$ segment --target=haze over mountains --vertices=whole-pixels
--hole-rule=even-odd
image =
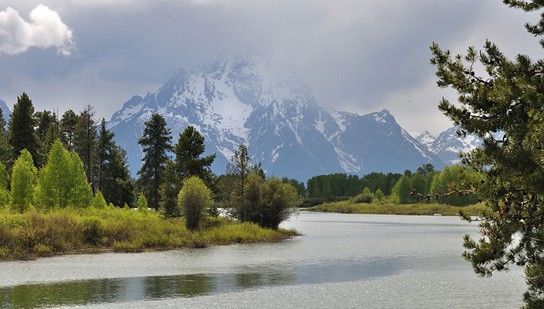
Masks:
[[[188,70],[179,70],[159,89],[144,96],[134,96],[113,114],[108,126],[115,134],[115,141],[126,150],[131,172],[134,177],[140,168],[143,154],[137,140],[142,136],[145,123],[154,112],[163,116],[172,132],[173,143],[177,142],[178,136],[188,125],[192,125],[205,137],[207,154],[216,153],[217,157],[211,169],[217,174],[224,174],[228,162],[240,144],[246,144],[253,163],[260,163],[268,176],[288,177],[304,181],[316,175],[332,173],[353,173],[361,175],[373,172],[401,172],[415,169],[430,162],[436,169],[442,169],[446,165],[459,164],[458,153],[475,148],[480,140],[471,136],[460,138],[455,134],[457,128],[452,128],[442,133],[436,138],[425,132],[415,139],[399,125],[389,111],[385,110],[364,115],[326,109],[318,105],[310,89],[289,69],[275,65],[265,57],[258,54],[250,54],[231,59],[225,59]],[[0,100],[0,105],[7,120],[11,113],[5,102]]]
[[[192,125],[205,137],[207,153],[218,153],[212,169],[218,174],[224,173],[229,160],[240,144],[245,144],[254,163],[260,162],[267,175],[305,180],[316,175],[340,172],[363,174],[374,172],[402,172],[407,169],[414,170],[427,162],[442,170],[444,162],[424,145],[401,128],[392,115],[386,110],[365,115],[327,110],[318,105],[310,89],[291,70],[275,65],[259,54],[250,54],[231,59],[226,59],[188,70],[179,70],[159,89],[144,96],[133,96],[112,117],[108,127],[114,132],[117,143],[126,149],[130,166],[134,176],[141,165],[142,152],[137,142],[143,133],[144,124],[153,112],[162,114],[171,130],[174,144],[180,134],[188,125]]]

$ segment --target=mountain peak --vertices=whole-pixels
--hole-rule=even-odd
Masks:
[[[273,63],[264,54],[251,53],[241,56],[220,60],[188,70],[179,70],[156,92],[148,93],[145,97],[135,96],[125,103],[122,108],[112,116],[109,126],[114,133],[116,141],[127,150],[127,156],[133,175],[141,165],[142,152],[137,142],[143,132],[144,122],[151,113],[160,113],[165,119],[175,140],[188,125],[195,127],[206,139],[206,154],[216,153],[217,157],[211,168],[218,174],[223,173],[230,158],[240,144],[245,144],[252,155],[254,163],[261,162],[266,174],[305,180],[316,175],[342,172],[357,173],[378,171],[397,172],[416,168],[429,162],[440,168],[441,162],[430,153],[426,153],[396,122],[393,116],[386,110],[362,116],[346,112],[330,112],[317,104],[310,88],[292,70]]]

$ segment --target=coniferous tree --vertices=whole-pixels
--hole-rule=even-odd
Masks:
[[[38,157],[38,139],[35,130],[34,107],[31,100],[25,92],[22,95],[18,97],[17,102],[14,107],[9,124],[8,135],[8,139],[9,143],[12,147],[12,158],[16,158],[19,157],[20,153],[23,149],[27,149],[33,158]]]
[[[524,266],[528,287],[524,300],[528,308],[544,308],[544,302],[544,176],[544,109],[544,60],[532,60],[528,56],[520,54],[513,59],[507,58],[494,43],[487,41],[480,52],[471,46],[466,54],[453,56],[449,51],[444,51],[436,43],[431,46],[433,57],[431,61],[437,68],[438,86],[454,88],[459,93],[458,105],[443,98],[439,105],[440,110],[462,128],[458,134],[475,134],[484,139],[483,145],[462,158],[464,162],[482,174],[484,178],[473,186],[484,200],[490,211],[482,214],[483,220],[480,224],[480,231],[486,236],[477,241],[466,235],[464,244],[466,250],[464,257],[471,262],[475,271],[482,275],[490,275],[495,271],[507,270],[513,264]],[[504,4],[530,12],[544,10],[544,2],[535,0],[522,1],[516,0],[504,0]],[[526,24],[527,31],[538,36],[544,34],[544,14],[537,24]],[[539,42],[544,48],[544,41]]]
[[[102,192],[107,202],[119,207],[125,205],[133,205],[134,195],[134,186],[133,181],[131,178],[126,157],[126,151],[118,146],[114,145],[111,155],[109,158],[107,163],[104,168],[104,173],[105,177],[103,181]]]
[[[74,143],[76,126],[78,122],[78,116],[72,111],[74,110],[68,109],[62,116],[60,122],[60,137],[61,141],[66,149],[70,151],[74,151]]]
[[[138,181],[138,185],[146,197],[150,207],[156,210],[158,209],[160,200],[159,189],[164,180],[164,173],[166,162],[168,158],[168,153],[172,148],[170,131],[167,127],[164,118],[158,114],[152,114],[150,120],[145,122],[145,126],[143,135],[138,142],[142,147],[144,153],[143,164],[138,173],[139,177]]]
[[[198,176],[209,188],[212,183],[213,174],[210,167],[215,158],[215,154],[205,157],[201,157],[205,150],[204,138],[193,126],[188,126],[179,136],[178,143],[172,148],[175,156],[173,160],[168,160],[166,164],[165,175],[165,180],[161,187],[161,207],[166,216],[177,216],[176,207],[178,194],[184,179],[193,176]]]
[[[94,181],[94,185],[95,191],[104,191],[105,181],[107,177],[107,165],[111,162],[115,144],[113,140],[114,133],[110,131],[106,128],[106,123],[104,118],[102,118],[98,134],[96,145],[96,165]]]
[[[74,136],[74,149],[81,159],[84,165],[86,177],[89,183],[92,183],[93,179],[93,175],[96,163],[96,148],[97,126],[94,117],[94,111],[93,106],[87,105],[78,117],[78,121],[75,127]]]
[[[8,137],[8,132],[6,128],[6,121],[4,118],[2,110],[0,108],[0,162],[2,163],[6,166],[11,166],[12,160],[12,153],[13,153],[11,145],[9,144]]]
[[[39,147],[38,151],[39,155],[39,159],[38,166],[43,166],[48,153],[53,143],[59,136],[59,127],[58,120],[56,114],[49,111],[44,110],[44,111],[35,113],[35,117],[37,121],[36,133],[38,137]]]

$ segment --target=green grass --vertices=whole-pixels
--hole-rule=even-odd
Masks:
[[[223,218],[209,218],[201,230],[193,232],[186,229],[183,218],[165,219],[161,215],[151,211],[141,212],[127,209],[109,208],[103,209],[87,209],[83,210],[61,209],[45,213],[37,211],[32,211],[22,214],[12,213],[8,210],[0,210],[0,260],[31,259],[38,257],[69,253],[96,252],[112,251],[119,252],[137,252],[153,250],[166,250],[189,247],[195,248],[236,243],[247,243],[277,241],[299,235],[294,230],[269,230],[250,223],[239,223]]]
[[[461,209],[465,215],[472,216],[480,216],[486,209],[485,204],[477,204],[463,207],[432,203],[404,204],[382,203],[360,204],[355,204],[348,201],[344,201],[338,202],[324,204],[308,208],[306,210],[318,212],[354,213],[361,214],[381,214],[404,215],[433,215],[438,214],[446,216],[459,216]]]

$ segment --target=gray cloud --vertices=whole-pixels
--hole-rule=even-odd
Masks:
[[[39,3],[29,14],[29,21],[24,20],[16,10],[10,7],[0,12],[0,54],[5,53],[10,55],[14,55],[26,52],[29,48],[34,47],[43,48],[56,47],[58,53],[68,57],[71,54],[74,48],[72,31],[61,19],[58,13]]]
[[[434,40],[446,48],[461,52],[471,45],[482,46],[486,37],[494,40],[510,54],[528,49],[536,54],[540,51],[537,41],[524,32],[523,25],[529,15],[509,9],[499,1],[447,0],[380,1],[362,0],[184,0],[122,0],[118,1],[96,0],[28,0],[23,4],[9,3],[23,15],[41,2],[51,8],[72,33],[71,42],[77,45],[77,51],[69,57],[61,57],[49,50],[31,49],[17,55],[0,54],[0,67],[9,74],[0,75],[0,98],[12,103],[22,91],[28,92],[38,109],[51,108],[81,110],[85,104],[94,105],[100,117],[108,117],[133,95],[156,90],[177,68],[188,68],[216,58],[243,53],[249,50],[261,50],[277,61],[285,62],[298,70],[320,103],[359,113],[371,112],[385,108],[389,109],[401,124],[411,132],[420,132],[426,129],[437,132],[451,125],[437,110],[436,106],[441,96],[455,98],[455,93],[435,87],[434,69],[429,63],[430,53],[428,47]],[[0,0],[0,6],[9,1]]]

